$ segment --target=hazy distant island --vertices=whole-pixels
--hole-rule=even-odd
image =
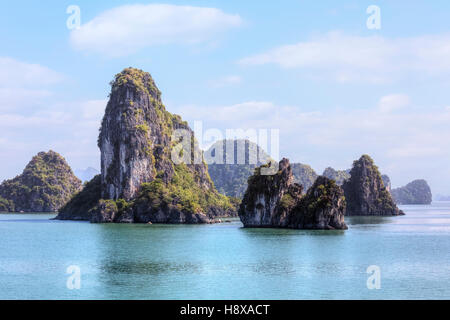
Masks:
[[[436,201],[450,201],[450,196],[447,196],[438,194],[435,198],[436,198]]]
[[[261,165],[265,164],[271,160],[270,156],[261,148],[256,143],[243,139],[238,139],[234,140],[221,140],[216,142],[204,152],[205,159],[208,163],[208,171],[213,182],[218,191],[223,194],[231,197],[242,198],[247,188],[247,180],[253,173],[255,168]]]
[[[391,191],[392,196],[397,204],[405,205],[424,204],[431,204],[432,200],[432,192],[426,180],[420,179],[419,180],[415,180],[402,187],[393,189]]]
[[[82,183],[73,173],[70,167],[62,156],[51,150],[47,152],[41,152],[32,158],[23,171],[24,172],[13,179],[4,181],[0,186],[0,211],[13,212],[54,212],[58,210],[78,192],[82,189]]]

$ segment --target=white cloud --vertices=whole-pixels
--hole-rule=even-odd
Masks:
[[[110,56],[121,56],[136,52],[140,49],[151,46],[177,43],[188,44],[204,42],[215,40],[217,34],[242,24],[242,20],[239,15],[232,15],[215,8],[170,5],[166,4],[137,4],[120,6],[103,12],[90,21],[71,32],[70,41],[75,48],[83,51],[100,53]]]
[[[401,109],[409,105],[410,104],[410,100],[409,96],[402,94],[393,94],[382,97],[378,105],[380,111],[385,112],[390,112]]]
[[[392,39],[375,36],[368,37],[347,35],[339,32],[331,32],[297,44],[281,46],[263,53],[241,59],[239,63],[243,65],[253,65],[276,64],[286,69],[297,68],[311,71],[311,76],[322,78],[331,78],[339,82],[355,82],[364,81],[372,83],[381,83],[392,82],[408,75],[412,72],[421,73],[422,76],[450,75],[450,34],[424,36],[420,37]]]
[[[40,87],[44,85],[48,85],[57,83],[64,79],[62,75],[44,66],[37,64],[32,64],[24,62],[8,57],[0,57],[0,87],[16,88],[31,87]]]
[[[0,112],[10,111],[12,110],[17,111],[20,109],[30,109],[45,102],[45,98],[51,97],[52,92],[48,90],[44,89],[37,89],[15,88],[6,88],[0,87]]]
[[[24,166],[36,152],[52,149],[59,152],[76,165],[83,165],[87,163],[92,166],[96,166],[99,158],[96,143],[101,120],[107,102],[106,99],[80,101],[58,102],[52,96],[53,85],[63,80],[64,76],[46,67],[36,64],[27,63],[11,58],[0,57],[0,126],[1,130],[0,147],[0,180],[12,177],[21,172]]]
[[[70,165],[74,167],[83,167],[87,165],[98,167],[99,155],[97,144],[98,131],[106,104],[106,99],[52,103],[44,107],[34,108],[37,104],[31,104],[27,112],[16,111],[0,112],[0,128],[2,128],[2,139],[0,139],[0,160],[5,158],[4,164],[0,169],[0,180],[12,177],[20,172],[33,155],[40,151],[52,149],[62,154],[68,160]],[[23,162],[10,161],[10,154]]]
[[[18,111],[20,109],[29,109],[41,104],[53,93],[47,88],[52,85],[60,82],[64,79],[63,75],[44,66],[37,64],[27,63],[8,57],[0,57],[0,112]]]

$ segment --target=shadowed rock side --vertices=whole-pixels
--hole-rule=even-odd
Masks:
[[[101,197],[101,176],[97,175],[90,181],[85,184],[82,191],[78,193],[63,207],[59,211],[59,213],[56,219],[63,220],[90,220],[91,214],[90,210],[96,206],[98,202]]]
[[[344,219],[346,204],[343,189],[337,185],[335,181],[327,178],[323,176],[319,176],[316,180],[314,184],[300,201],[298,205],[293,210],[293,214],[291,214],[289,223],[293,228],[304,229],[347,229]]]
[[[398,209],[389,192],[385,187],[378,169],[369,155],[364,155],[358,160],[354,161],[350,174],[352,177],[344,182],[343,187],[347,204],[347,208],[346,215],[351,216],[388,216],[403,215],[404,213]]]
[[[405,186],[400,188],[393,189],[391,192],[392,196],[397,204],[403,205],[414,204],[412,205],[419,204],[431,204],[432,200],[432,193],[430,188],[428,184],[425,180],[419,179],[420,180],[415,180],[409,183]]]
[[[34,156],[25,168],[22,174],[10,180],[5,180],[0,186],[0,211],[19,212],[52,212],[56,211],[60,208],[76,193],[81,190],[82,186],[81,182],[73,173],[70,167],[62,156],[55,152],[50,150],[49,152],[41,152]]]
[[[95,222],[121,222],[202,223],[209,222],[217,216],[229,216],[235,214],[235,208],[228,198],[218,193],[213,184],[208,173],[207,166],[202,160],[203,155],[193,137],[193,132],[181,117],[167,112],[161,100],[161,94],[149,73],[133,68],[128,68],[117,74],[111,84],[111,93],[102,122],[98,142],[101,154],[101,175],[93,179],[90,184],[98,196],[98,182],[100,192],[98,200],[90,199],[85,206],[80,199],[89,198],[87,187],[74,201],[60,211],[59,219],[76,219],[81,218]],[[184,163],[176,164],[172,161],[173,157],[184,158]],[[185,138],[179,137],[173,139],[172,135],[182,130]],[[190,152],[177,148],[182,144],[190,148]],[[191,164],[195,159],[200,159],[196,164]]]
[[[245,194],[239,210],[239,216],[245,227],[263,227],[309,229],[346,229],[347,227],[344,222],[345,200],[342,189],[334,183],[336,182],[320,176],[308,191],[306,196],[302,196],[303,187],[293,181],[292,169],[287,158],[279,162],[279,172],[274,175],[260,175],[260,167],[255,169],[255,174],[248,179],[248,188]]]

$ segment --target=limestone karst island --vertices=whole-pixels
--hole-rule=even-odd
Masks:
[[[101,300],[154,300],[143,303],[151,317],[161,312],[164,319],[279,319],[302,318],[309,300],[324,317],[334,316],[344,308],[317,308],[317,300],[426,300],[450,299],[450,36],[449,23],[450,1],[358,1],[354,0],[216,1],[171,0],[136,1],[122,0],[32,1],[0,1],[0,211],[0,300],[93,300],[116,313]],[[20,309],[13,302],[12,315]],[[414,310],[415,302],[402,310]],[[351,307],[343,312],[356,314]]]
[[[29,163],[22,174],[11,180],[4,181],[0,186],[0,210],[14,212],[41,212],[58,211],[57,220],[85,220],[95,223],[145,223],[196,224],[219,222],[223,219],[238,216],[245,227],[261,227],[301,229],[347,229],[344,216],[395,216],[404,214],[398,208],[394,199],[401,203],[430,203],[431,191],[424,180],[419,180],[404,187],[390,191],[370,156],[364,155],[354,162],[351,170],[338,170],[328,167],[320,177],[310,166],[283,159],[278,163],[279,171],[271,175],[262,175],[260,169],[276,161],[250,140],[218,141],[204,153],[192,137],[190,162],[175,164],[171,156],[174,147],[178,141],[173,141],[174,130],[183,129],[194,135],[189,125],[178,116],[167,111],[161,99],[161,93],[150,74],[135,68],[126,68],[115,76],[111,84],[111,90],[98,137],[101,173],[83,185],[75,175],[62,156],[53,151],[39,153]],[[202,155],[206,160],[218,148],[222,149],[225,162],[207,165],[205,159],[199,164],[192,164],[195,156]],[[227,145],[235,152],[244,152],[246,163],[226,163]]]

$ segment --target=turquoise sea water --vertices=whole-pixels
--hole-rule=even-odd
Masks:
[[[437,202],[430,206],[402,206],[407,216],[399,217],[345,218],[350,228],[346,231],[312,231],[269,229],[244,229],[239,221],[212,225],[159,225],[91,224],[86,222],[52,221],[50,214],[0,214],[0,299],[445,299],[450,299],[450,202]],[[369,265],[380,266],[382,288],[369,290],[366,284],[369,275],[365,271]],[[81,288],[71,290],[65,285],[70,275],[65,272],[70,265],[79,266],[81,273]]]

